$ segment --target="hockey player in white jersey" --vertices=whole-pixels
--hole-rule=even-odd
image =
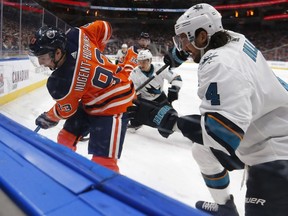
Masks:
[[[128,45],[124,43],[123,45],[122,43],[121,49],[118,50],[115,58],[115,64],[122,63],[124,59],[125,55],[126,56],[128,48]]]
[[[194,157],[198,164],[205,182],[213,198],[215,203],[200,201],[196,203],[196,207],[213,215],[227,215],[231,216],[238,215],[233,199],[228,190],[229,180],[228,170],[241,169],[246,164],[248,175],[246,183],[247,188],[245,202],[245,216],[252,216],[286,216],[288,211],[288,91],[288,87],[286,83],[275,76],[262,54],[244,35],[223,29],[220,13],[209,4],[200,3],[190,8],[178,19],[175,25],[175,32],[174,43],[177,48],[190,54],[194,61],[199,64],[198,71],[198,96],[202,101],[200,105],[200,115],[191,115],[179,117],[177,112],[170,106],[154,107],[144,101],[135,101],[135,106],[127,108],[132,118],[147,125],[157,124],[160,135],[167,137],[175,131],[181,131],[184,136],[195,142],[192,148]],[[137,115],[139,109],[142,110],[142,115]]]
[[[165,69],[145,86],[137,91],[137,98],[145,99],[152,102],[153,104],[157,104],[160,106],[167,104],[171,104],[173,101],[178,99],[178,94],[182,86],[182,80],[180,75],[175,72],[171,69]],[[161,66],[158,64],[152,64],[152,53],[148,49],[139,51],[137,56],[138,66],[134,68],[129,77],[132,79],[136,90],[142,84],[149,78],[155,75],[155,72],[159,70]],[[131,120],[127,128],[133,128],[137,130],[143,125],[135,121]],[[168,94],[167,97],[163,89],[165,79],[171,85],[168,89]]]

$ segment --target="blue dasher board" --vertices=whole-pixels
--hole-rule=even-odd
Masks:
[[[199,216],[205,214],[195,209],[184,204],[120,174],[116,173],[93,162],[63,146],[56,143],[30,130],[1,114],[0,115],[0,206],[5,206],[5,202],[9,202],[12,210],[13,209],[21,215],[49,215],[53,216],[74,215],[92,216],[103,215],[131,215],[136,216],[140,215]],[[1,194],[8,197],[7,199],[1,199]]]

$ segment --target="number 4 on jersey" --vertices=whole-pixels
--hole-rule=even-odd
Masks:
[[[207,90],[205,95],[207,100],[210,100],[211,101],[211,105],[220,105],[220,95],[218,93],[217,83],[215,82],[212,83],[211,82]]]

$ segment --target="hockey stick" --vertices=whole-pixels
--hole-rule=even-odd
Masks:
[[[166,64],[164,65],[157,71],[156,72],[153,76],[150,77],[143,83],[137,88],[136,87],[136,92],[137,92],[147,85],[151,80],[152,80],[158,75],[166,69],[169,65]]]
[[[80,137],[79,142],[85,142],[89,140],[90,138],[90,136],[86,136],[81,138]]]
[[[41,128],[40,126],[37,126],[35,130],[33,131],[37,133]]]

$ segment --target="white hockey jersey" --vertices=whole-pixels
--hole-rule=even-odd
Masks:
[[[285,88],[285,83],[281,84],[269,66],[259,50],[247,39],[243,35],[230,31],[228,32],[234,39],[224,46],[216,49],[207,51],[202,58],[199,64],[198,73],[199,88],[198,89],[198,95],[202,101],[200,107],[201,117],[201,124],[203,132],[203,140],[205,145],[221,150],[227,153],[231,150],[236,151],[236,155],[247,165],[252,165],[277,160],[288,160],[288,98],[287,83]]]
[[[115,55],[115,59],[119,61],[120,63],[123,62],[124,56],[125,58],[126,53],[123,53],[122,49],[119,49],[117,52],[116,57]]]
[[[182,82],[181,78],[179,74],[169,69],[165,69],[150,82],[144,87],[137,92],[137,95],[141,94],[141,97],[145,99],[150,101],[154,100],[159,97],[162,92],[163,92],[164,80],[167,80],[171,85],[176,86],[180,88],[182,87]],[[131,73],[130,76],[134,84],[136,89],[150,77],[154,75],[161,67],[163,65],[157,64],[151,64],[151,68],[149,72],[142,72],[139,66],[135,67]]]

